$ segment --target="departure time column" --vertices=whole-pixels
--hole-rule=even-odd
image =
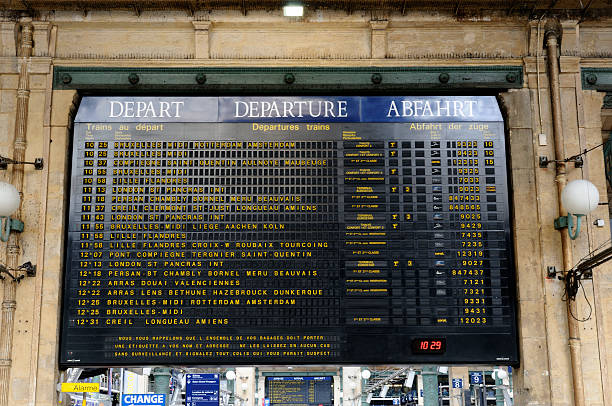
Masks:
[[[101,287],[102,282],[104,227],[106,203],[106,180],[108,161],[108,141],[85,141],[81,151],[83,156],[77,163],[78,171],[82,171],[81,181],[77,187],[81,187],[80,214],[78,248],[78,276],[75,281],[77,292],[77,304],[75,324],[79,326],[100,326],[99,318],[102,292]]]

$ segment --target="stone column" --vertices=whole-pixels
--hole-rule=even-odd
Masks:
[[[342,374],[343,406],[360,406],[361,402],[361,395],[362,391],[361,384],[361,367],[343,367]]]
[[[602,384],[605,375],[609,374],[606,364],[606,360],[601,351],[600,345],[611,345],[611,335],[599,329],[597,318],[600,313],[609,313],[609,308],[598,306],[598,277],[605,274],[610,265],[604,265],[593,272],[597,274],[592,281],[583,281],[584,294],[578,294],[576,298],[575,314],[567,316],[577,325],[577,341],[580,349],[579,356],[580,368],[574,371],[584,389],[582,393],[585,405],[602,405],[607,386]],[[583,92],[580,74],[580,57],[562,56],[560,60],[560,88],[565,151],[568,157],[601,144],[601,110],[602,100],[601,95],[591,92]],[[611,237],[607,227],[601,228],[593,226],[594,218],[608,219],[606,207],[600,206],[583,220],[583,228],[578,238],[572,241],[571,249],[576,263],[593,250],[599,247]],[[607,194],[602,149],[598,148],[582,156],[586,165],[578,169],[573,164],[568,165],[568,180],[585,179],[595,184],[599,191],[600,201],[605,201]],[[562,43],[566,38],[565,25]],[[592,317],[588,318],[590,312]]]
[[[505,406],[505,402],[503,393],[503,389],[497,388],[495,390],[496,406]],[[496,377],[495,378],[495,386],[499,386],[503,385],[503,380]]]
[[[450,406],[464,406],[461,398],[462,394],[465,389],[469,389],[469,375],[467,367],[450,367],[448,376],[449,382],[449,386]],[[452,383],[453,379],[462,379],[463,388],[453,388]]]
[[[235,399],[235,406],[255,406],[255,368],[251,367],[243,367],[241,368],[236,368],[235,391],[236,397],[242,398],[243,400]]]
[[[612,394],[609,389],[612,385],[612,312],[612,263],[608,262],[594,269],[592,282],[585,281],[585,292],[595,310],[591,323],[584,325],[581,333],[583,337],[583,369],[587,389],[585,396],[586,404],[598,404],[594,401],[602,402],[606,405],[612,404]],[[579,131],[586,141],[586,149],[591,148],[601,143],[602,115],[601,111],[604,94],[593,91],[578,91],[580,109],[578,113]],[[592,183],[598,188],[600,195],[600,202],[607,202],[606,183],[602,151],[598,148],[588,154],[585,160],[585,174]],[[590,219],[604,219],[605,226],[601,228],[592,226],[593,220],[586,223],[591,249],[601,246],[609,238],[610,230],[608,207],[603,205],[590,215]],[[593,399],[590,380],[598,375],[602,378],[596,384],[597,388],[601,381],[602,393],[597,392],[599,399]],[[588,311],[588,306],[582,301],[581,312]],[[588,360],[599,359],[599,363]]]
[[[339,367],[335,374],[333,377],[333,406],[341,406],[342,399],[340,395],[342,391],[341,381],[340,374],[339,375],[340,368]]]
[[[195,59],[206,59],[210,58],[209,45],[209,33],[211,25],[211,21],[193,21],[195,32]]]
[[[27,122],[29,98],[29,74],[28,70],[32,51],[32,31],[31,18],[21,18],[20,25],[21,31],[20,35],[19,62],[19,82],[17,92],[17,107],[15,121],[15,134],[12,157],[15,161],[25,161]],[[0,380],[0,406],[8,406],[11,387],[10,376],[11,376],[14,317],[17,303],[16,299],[17,283],[10,278],[4,278],[3,283],[3,296],[0,325]],[[18,269],[21,252],[20,245],[20,237],[18,233],[11,233],[6,246],[6,267],[10,270]],[[23,188],[24,164],[15,164],[12,169],[12,183],[21,194]],[[12,217],[21,219],[21,204]]]
[[[170,368],[161,367],[157,367],[152,369],[152,374],[154,378],[153,385],[153,392],[157,394],[166,394],[166,399],[165,404],[169,406],[170,400],[170,391],[169,384],[171,376]],[[121,385],[123,385],[123,376],[121,380]],[[123,387],[119,390],[123,391]]]
[[[40,306],[40,322],[35,385],[36,397],[35,406],[44,406],[55,405],[58,397],[56,387],[61,380],[57,365],[59,346],[58,340],[60,327],[59,316],[61,309],[60,301],[62,285],[63,265],[64,239],[56,237],[65,234],[66,193],[68,158],[72,118],[76,111],[78,96],[75,90],[54,90],[52,94],[50,122],[48,154],[45,158],[45,171],[48,171],[47,192],[41,199],[45,199],[46,213],[52,214],[40,219],[45,222],[45,238],[42,250],[44,268],[38,271],[42,280]]]
[[[552,226],[553,214],[547,214],[544,222],[551,222],[544,227],[540,205],[555,207],[556,195],[554,180],[554,169],[541,172],[542,176],[547,175],[543,186],[536,175],[536,154],[534,145],[535,139],[533,127],[538,125],[536,99],[532,99],[529,89],[520,89],[501,94],[500,98],[505,111],[509,150],[513,198],[512,228],[514,232],[514,249],[517,295],[518,330],[521,367],[515,370],[515,404],[549,405],[553,403],[551,389],[550,369],[555,368],[558,374],[565,370],[563,384],[557,385],[557,390],[565,390],[557,397],[566,399],[571,379],[566,375],[570,364],[567,349],[567,334],[564,303],[560,300],[545,300],[548,296],[560,298],[562,293],[556,283],[545,279],[545,265],[557,265],[561,262],[560,248],[543,254],[542,241],[551,247],[560,247],[559,238]],[[554,292],[548,292],[544,285],[545,280]],[[549,341],[550,334],[555,336],[555,343]],[[548,100],[547,93],[543,93],[542,100]],[[548,234],[544,235],[543,228],[548,229]],[[529,84],[536,83],[530,77]],[[537,113],[532,115],[532,107]],[[563,331],[566,339],[561,337]]]
[[[370,21],[371,31],[371,59],[382,59],[386,58],[387,48],[387,34],[386,30],[389,22],[385,20],[380,21]]]
[[[258,374],[256,389],[257,396],[255,398],[255,406],[262,405],[262,399],[265,399],[265,395],[266,389],[265,385],[266,381],[266,376],[263,374]]]
[[[434,366],[424,366],[422,370],[422,375],[423,395],[424,399],[423,406],[439,406],[438,385],[438,375],[437,366],[433,365]]]

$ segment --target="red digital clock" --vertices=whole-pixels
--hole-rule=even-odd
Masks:
[[[412,340],[412,344],[411,346],[413,354],[443,354],[446,349],[446,338],[417,338]]]

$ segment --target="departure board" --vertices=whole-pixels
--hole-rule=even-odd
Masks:
[[[320,377],[312,376],[303,376],[280,377],[277,376],[273,377],[266,377],[265,396],[269,402],[269,406],[329,406],[333,405],[333,380],[331,376],[324,376]]]
[[[83,97],[74,123],[60,362],[63,367],[79,366],[189,364],[487,363],[514,364],[518,362],[515,313],[515,287],[509,217],[504,125],[496,99],[490,96],[374,97],[249,97]]]

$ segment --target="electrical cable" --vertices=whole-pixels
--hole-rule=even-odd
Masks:
[[[612,259],[612,247],[609,247],[594,255],[590,258],[583,261],[573,268],[574,269],[583,273],[592,269]]]
[[[565,301],[575,300],[579,287],[579,280],[576,276],[576,270],[571,270],[564,273],[563,277],[564,287],[564,291],[563,295],[562,300]]]
[[[612,242],[612,238],[609,239],[605,241],[592,251],[589,252],[574,265],[574,268],[578,265],[588,257],[590,257],[592,258],[598,250],[602,249],[605,245]]]
[[[0,264],[0,280],[4,280],[6,278],[2,275],[5,274],[9,277],[15,282],[19,282],[27,276],[35,276],[36,272],[36,266],[32,265],[30,261],[29,261],[21,265],[16,268],[9,268],[4,265]],[[12,273],[16,272],[25,272],[17,277]]]
[[[591,148],[587,150],[588,149],[584,149],[584,151],[580,153],[574,155],[564,159],[563,161],[566,162],[568,162],[577,158],[578,157],[586,154],[597,148],[605,145],[607,141],[606,141]]]
[[[585,321],[590,319],[592,314],[592,306],[588,298],[583,284],[581,284],[581,289],[582,289],[585,300],[589,307],[589,312],[588,316]]]
[[[603,246],[607,244],[610,240],[608,240],[581,259],[578,264],[568,271],[560,273],[564,276],[559,277],[564,283],[564,291],[562,301],[575,301],[579,291],[581,289],[589,309],[587,317],[579,318],[573,314],[570,307],[569,313],[572,318],[579,322],[585,322],[591,319],[593,310],[592,305],[589,300],[582,282],[583,279],[589,279],[592,275],[592,269],[612,259],[612,246],[608,247],[597,253]]]
[[[579,322],[585,322],[591,319],[592,313],[592,306],[586,294],[586,292],[582,283],[582,273],[578,271],[574,270],[570,270],[565,274],[564,279],[564,293],[562,299],[564,301],[575,300],[579,290],[582,289],[585,300],[589,308],[587,316],[583,318],[579,318],[571,312],[571,307],[568,307],[570,316],[575,320]]]

